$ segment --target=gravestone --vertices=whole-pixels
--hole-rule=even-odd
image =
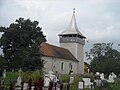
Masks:
[[[47,89],[49,86],[51,81],[54,81],[55,77],[56,76],[52,73],[54,72],[50,70],[48,73],[49,74],[45,74],[44,79],[44,89],[47,90]]]
[[[23,88],[23,90],[28,90],[28,83],[24,83]]]
[[[109,82],[113,83],[114,81],[114,79],[111,73],[109,76],[108,82]]]
[[[81,81],[79,81],[78,86],[78,90],[83,90],[84,88],[84,83]]]
[[[112,72],[112,75],[114,79],[117,78],[117,75]]]
[[[4,69],[3,76],[3,78],[6,78],[6,69]]]
[[[83,79],[85,88],[91,88],[92,85],[93,87],[93,82],[90,81],[90,78],[81,78]]]
[[[95,76],[100,76],[100,72],[96,72]]]
[[[45,76],[44,79],[44,87],[47,88],[49,87],[49,84],[51,80],[50,79],[48,76]]]
[[[16,90],[20,90],[18,89],[21,88],[22,76],[22,70],[21,69],[17,72],[19,72],[19,77],[18,75],[17,81],[15,85],[16,86]]]
[[[48,73],[49,74],[45,74],[44,79],[44,89],[47,90],[49,88],[50,84],[51,81],[53,83],[53,87],[51,88],[55,89],[56,88],[58,90],[60,89],[60,87],[58,83],[59,80],[58,80],[57,76],[54,75],[53,71],[50,70]]]
[[[19,76],[17,79],[16,87],[17,86],[21,86],[22,79],[23,78]]]
[[[116,75],[112,72],[109,76],[108,82],[114,83],[115,80],[113,79],[117,78],[117,75]]]
[[[104,80],[104,73],[101,73],[100,75],[100,79],[103,80]]]
[[[74,82],[74,76],[73,72],[71,72],[70,77],[70,84]]]

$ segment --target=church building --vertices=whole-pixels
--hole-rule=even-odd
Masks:
[[[63,32],[58,35],[59,36],[59,40],[60,46],[57,46],[46,43],[45,42],[40,45],[40,48],[39,48],[42,55],[42,57],[44,60],[44,71],[47,72],[51,70],[55,72],[57,72],[63,74],[67,74],[71,71],[72,71],[76,74],[83,74],[84,72],[84,52],[85,38],[86,38],[79,30],[76,23],[75,12],[75,10],[73,10],[73,13],[72,18],[69,25],[68,26]]]

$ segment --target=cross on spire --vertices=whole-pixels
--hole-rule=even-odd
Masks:
[[[75,8],[73,8],[73,15],[75,12]]]

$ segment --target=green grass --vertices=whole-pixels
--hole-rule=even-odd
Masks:
[[[4,80],[4,86],[5,90],[8,90],[10,85],[10,82],[14,83],[13,84],[14,86],[17,81],[17,77],[18,79],[19,73],[17,72],[7,72],[6,74],[6,78],[2,78],[2,76],[0,79],[3,80]],[[28,82],[31,76],[33,83],[35,83],[33,82],[40,78],[40,74],[38,70],[33,72],[30,72],[26,71],[28,72],[23,72],[22,75],[22,79],[24,82]]]
[[[7,72],[6,74],[6,78],[4,79],[5,78],[0,78],[0,79],[4,80],[4,87],[7,88],[3,90],[8,90],[9,89],[10,81],[12,81],[15,86],[15,82],[17,81],[17,78],[19,74],[18,72]],[[120,80],[117,80],[116,82],[112,84],[105,82],[104,81],[104,86],[100,87],[97,87],[93,90],[120,90]],[[30,72],[26,72],[22,73],[23,79],[25,82],[28,82],[30,77],[32,78],[33,83],[35,82],[33,81],[39,80],[37,79],[41,78],[39,71],[37,70],[38,71]],[[82,79],[78,77],[80,76],[76,75],[75,74],[74,81],[71,85],[70,88],[70,90],[77,90],[78,88],[78,82]],[[68,75],[60,75],[59,79],[61,80],[59,81],[63,81],[62,82],[67,84],[69,80],[70,76]],[[64,88],[64,90],[66,90],[67,85],[65,85]],[[92,90],[90,89],[83,89],[86,90]]]
[[[6,78],[1,78],[1,80],[4,80],[4,86],[5,90],[8,90],[10,83],[11,82],[15,83],[17,81],[18,73],[19,72],[7,72],[6,74]]]
[[[111,88],[113,90],[120,90],[120,80],[118,80],[115,82],[116,83],[112,85]]]

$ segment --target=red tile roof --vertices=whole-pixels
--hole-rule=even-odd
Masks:
[[[40,52],[43,56],[54,57],[58,58],[71,60],[78,61],[70,52],[69,50],[64,48],[52,45],[44,42],[45,43],[42,43],[39,47]]]

